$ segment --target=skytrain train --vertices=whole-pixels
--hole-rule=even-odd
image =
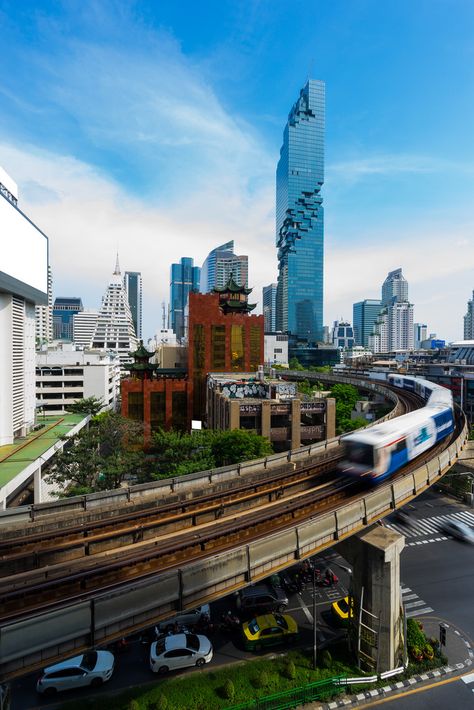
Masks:
[[[343,437],[345,455],[339,469],[342,474],[362,479],[371,484],[376,484],[390,477],[393,473],[452,433],[454,429],[453,401],[451,391],[443,387],[423,379],[405,376],[389,375],[387,379],[388,384],[418,394],[426,401],[426,405],[420,409],[374,426],[359,432],[355,432]]]

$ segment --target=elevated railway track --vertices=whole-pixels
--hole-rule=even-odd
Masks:
[[[327,547],[391,511],[424,489],[452,463],[459,449],[464,424],[460,419],[454,436],[412,462],[383,487],[369,491],[339,477],[335,469],[341,455],[337,445],[320,451],[320,459],[304,458],[279,469],[202,487],[178,494],[172,502],[153,500],[108,516],[87,521],[87,510],[71,518],[63,528],[54,516],[26,526],[6,527],[0,535],[0,660],[0,672],[8,678],[55,657],[54,624],[65,622],[64,611],[70,609],[69,632],[61,641],[74,651],[118,637],[172,614],[174,610],[216,598]],[[421,405],[417,395],[398,392],[397,413],[404,413]],[[21,651],[21,636],[27,626],[37,640],[26,653]]]

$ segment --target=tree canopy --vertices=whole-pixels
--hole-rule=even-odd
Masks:
[[[336,433],[340,434],[351,431],[366,425],[368,423],[362,418],[351,419],[351,413],[355,406],[356,402],[360,399],[360,395],[356,387],[348,384],[334,384],[331,389],[330,396],[336,399]]]
[[[94,396],[89,397],[80,399],[73,402],[66,407],[66,411],[73,413],[78,413],[89,414],[93,416],[97,415],[102,409],[104,405],[103,400]]]

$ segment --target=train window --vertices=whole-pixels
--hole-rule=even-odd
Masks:
[[[404,439],[400,441],[393,447],[392,452],[394,453],[398,453],[403,452],[406,448],[406,440]]]
[[[347,458],[349,461],[367,466],[373,466],[374,461],[373,458],[373,447],[370,445],[357,442],[346,442],[347,450]]]

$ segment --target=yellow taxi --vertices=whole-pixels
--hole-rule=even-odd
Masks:
[[[336,618],[339,622],[344,624],[348,622],[349,618],[353,618],[354,613],[353,606],[353,600],[347,596],[339,600],[331,605],[331,609]]]
[[[246,650],[253,650],[257,651],[267,647],[288,643],[297,638],[298,638],[298,626],[294,619],[290,615],[286,614],[273,613],[260,616],[242,624],[242,629],[243,643]]]

